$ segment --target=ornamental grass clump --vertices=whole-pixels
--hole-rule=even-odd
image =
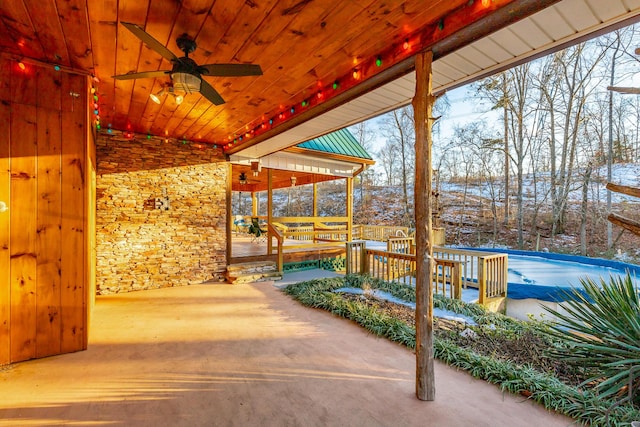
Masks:
[[[598,283],[590,279],[581,279],[583,290],[573,288],[563,293],[567,300],[559,304],[562,310],[555,310],[544,306],[546,311],[556,316],[557,321],[550,326],[548,333],[561,340],[564,344],[553,349],[551,353],[558,357],[563,357],[568,362],[588,370],[589,376],[582,386],[592,385],[601,398],[615,399],[621,402],[631,402],[636,408],[640,408],[640,297],[629,273],[624,277],[610,277],[608,282],[603,279]]]

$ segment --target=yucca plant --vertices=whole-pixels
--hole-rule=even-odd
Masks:
[[[550,326],[549,333],[558,338],[562,338],[567,345],[554,348],[553,353],[578,366],[587,369],[590,377],[581,385],[594,384],[594,390],[603,398],[631,400],[636,407],[640,407],[640,297],[629,273],[624,277],[610,277],[608,282],[601,278],[599,284],[590,279],[580,279],[584,290],[573,288],[568,291],[564,291],[565,301],[559,304],[562,310],[556,310],[546,307],[544,309],[555,316],[558,320]]]

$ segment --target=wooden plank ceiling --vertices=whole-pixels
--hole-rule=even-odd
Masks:
[[[556,0],[356,0],[338,2],[334,0],[11,0],[0,3],[0,51],[26,63],[25,78],[40,64],[60,65],[63,69],[95,76],[101,127],[158,135],[223,146],[230,153],[266,140],[291,127],[295,120],[307,120],[395,78],[395,74],[409,72],[397,64],[409,63],[416,52],[437,42],[450,41],[450,49],[455,49],[477,35],[495,30],[554,4]],[[197,93],[188,95],[180,106],[173,97],[165,97],[160,105],[151,101],[149,95],[158,91],[169,82],[169,77],[132,80],[113,80],[111,76],[125,73],[171,69],[171,63],[145,45],[119,22],[135,23],[177,55],[182,56],[174,40],[184,32],[197,40],[198,48],[189,56],[199,64],[220,63],[256,63],[262,67],[263,75],[255,77],[206,77],[227,102],[216,107]],[[474,27],[473,31],[460,38],[459,31]]]
[[[447,48],[448,40],[436,43],[433,47],[436,59],[433,64],[433,89],[436,94],[458,87],[509,67],[522,63],[584,40],[640,21],[640,0],[562,0],[507,26],[475,39],[455,50]],[[239,149],[231,149],[232,159],[258,159],[295,144],[376,116],[411,103],[415,88],[415,73],[411,71],[357,97],[321,115],[312,118],[278,134],[265,144],[257,144]],[[515,4],[503,10],[509,13],[516,8]]]

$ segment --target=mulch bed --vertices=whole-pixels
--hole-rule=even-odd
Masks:
[[[551,373],[563,382],[570,385],[577,385],[584,381],[585,377],[583,372],[578,371],[563,361],[546,355],[549,345],[545,340],[527,329],[520,333],[499,331],[497,329],[476,327],[472,328],[475,334],[459,334],[468,327],[463,322],[435,317],[434,322],[434,336],[456,342],[458,346],[470,349],[480,354],[503,360],[509,360],[517,364],[531,366],[538,371]],[[345,299],[359,302],[400,320],[415,328],[415,312],[411,307],[378,299],[369,295],[364,295],[344,293],[340,295]]]

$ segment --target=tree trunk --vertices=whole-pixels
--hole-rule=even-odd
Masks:
[[[586,230],[588,203],[588,189],[591,175],[592,171],[592,166],[593,165],[589,164],[586,169],[584,178],[582,195],[581,218],[580,232],[581,248],[581,255],[586,257],[587,253],[587,243]]]
[[[503,73],[503,113],[504,135],[504,188],[504,224],[508,226],[509,220],[509,210],[510,206],[509,201],[509,196],[510,190],[509,186],[510,182],[509,175],[509,164],[510,160],[509,151],[509,142],[508,135],[509,131],[508,112],[508,102],[507,104],[508,91],[506,73]]]

